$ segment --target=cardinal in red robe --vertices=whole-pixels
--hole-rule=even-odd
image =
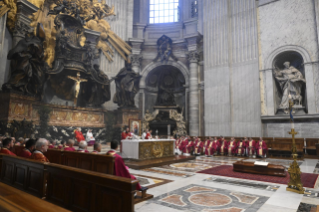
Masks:
[[[263,141],[263,140],[260,136],[260,140],[256,143],[256,152],[257,156],[261,157],[265,157],[268,151],[268,149],[265,141]]]
[[[127,127],[125,131],[122,132],[121,136],[121,140],[129,139],[131,136],[131,134],[128,127]]]
[[[76,132],[73,133],[75,133],[75,137],[78,142],[83,141],[85,141],[85,139],[81,131],[81,128],[76,128],[78,129],[74,131]]]
[[[30,139],[26,142],[25,147],[25,148],[16,155],[22,157],[26,158],[30,158],[32,154],[32,152],[35,148],[36,141],[34,139]]]
[[[228,142],[223,138],[221,138],[220,145],[220,151],[221,155],[227,154],[228,152]]]
[[[188,143],[184,146],[183,153],[190,154],[193,152],[194,148],[194,142],[191,138],[186,140],[188,140]]]
[[[245,139],[241,139],[238,143],[237,145],[237,149],[236,154],[239,156],[244,156],[246,147],[247,144]]]
[[[12,149],[14,145],[12,138],[7,138],[2,141],[3,146],[0,151],[1,154],[4,154],[16,156],[16,154],[15,154],[8,149]]]
[[[252,156],[255,154],[256,142],[251,138],[250,138],[246,145],[246,147],[247,155],[251,157]]]
[[[36,149],[32,154],[30,158],[31,159],[32,159],[42,162],[49,162],[49,161],[43,153],[48,151],[47,150],[49,145],[47,140],[43,138],[39,138],[41,139],[38,139],[35,145]]]
[[[194,151],[196,155],[201,155],[203,151],[203,148],[204,144],[199,137],[196,142],[194,147]]]
[[[120,155],[116,154],[116,151],[118,147],[118,143],[113,141],[111,143],[111,150],[106,153],[106,155],[116,156],[115,157],[114,172],[114,175],[121,177],[129,178],[135,180],[136,180],[136,177],[130,174],[128,169],[126,167],[124,161]],[[138,183],[136,186],[136,190],[144,190],[148,188],[140,187],[142,186]]]
[[[206,151],[210,144],[210,136],[209,139],[208,137],[204,143],[203,148],[203,152],[206,156],[207,155],[206,152]]]
[[[233,136],[231,139],[232,140],[228,142],[228,153],[231,157],[231,155],[235,155],[237,151],[237,143],[235,139],[234,138]]]

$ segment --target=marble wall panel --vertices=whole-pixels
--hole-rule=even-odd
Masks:
[[[278,49],[287,47],[291,50],[302,51],[309,58],[304,58],[305,62],[318,62],[318,31],[315,8],[315,1],[303,0],[291,0],[269,1],[264,0],[259,2],[260,6],[258,9],[258,13],[260,53],[260,69],[263,70],[272,68],[272,56]],[[318,96],[319,86],[319,80],[318,65],[313,66],[309,65],[306,67],[307,91],[308,109],[310,114],[318,113],[319,100]],[[274,115],[272,107],[274,107],[272,93],[267,93],[267,115]],[[264,90],[270,92],[273,88],[273,84],[266,84]],[[273,76],[269,75],[267,81],[270,82],[272,77]]]
[[[234,0],[230,1],[208,0],[203,0],[203,22],[205,74],[205,127],[206,135],[219,135],[217,134],[240,136],[259,136],[261,133],[260,108],[260,94],[258,64],[257,35],[256,9],[255,0]]]
[[[266,131],[263,132],[263,136],[266,137],[291,137],[291,135],[287,132],[291,131],[291,123],[279,123],[275,122],[273,123],[268,123],[264,124]],[[295,131],[299,132],[298,133],[295,137],[300,138],[318,138],[319,136],[318,127],[319,129],[319,122],[301,122],[299,123],[295,123],[294,125]]]

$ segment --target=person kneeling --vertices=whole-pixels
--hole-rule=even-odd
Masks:
[[[130,174],[129,171],[125,165],[124,162],[123,158],[119,155],[116,152],[118,148],[118,142],[116,141],[112,141],[111,144],[111,150],[106,153],[106,155],[115,156],[114,173],[114,175],[121,177],[129,178],[135,180],[136,180],[136,177]],[[137,190],[142,191],[142,192],[147,190],[148,189],[147,187],[143,187],[138,183],[137,182],[136,189]]]

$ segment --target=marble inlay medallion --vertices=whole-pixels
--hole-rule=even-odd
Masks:
[[[217,206],[224,206],[230,204],[232,201],[232,199],[228,196],[222,194],[216,193],[198,193],[200,194],[195,194],[189,197],[189,201],[194,204],[202,206],[214,207]]]
[[[269,197],[258,195],[231,191],[229,190],[201,185],[192,184],[187,186],[180,188],[158,196],[148,201],[145,206],[147,209],[147,204],[155,204],[175,209],[180,211],[199,212],[255,212],[259,210],[265,203],[269,198]]]

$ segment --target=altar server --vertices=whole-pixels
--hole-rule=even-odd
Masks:
[[[268,149],[266,143],[262,138],[261,136],[260,138],[256,145],[256,153],[258,157],[266,157],[266,156]]]
[[[106,153],[108,155],[114,156],[115,158],[114,171],[114,175],[118,176],[132,179],[136,180],[135,176],[134,176],[130,174],[128,169],[127,169],[121,156],[116,153],[116,152],[118,148],[118,142],[114,141],[112,141],[111,144],[111,150]],[[139,183],[136,186],[136,190],[141,190],[139,191],[146,190],[148,189],[145,187],[141,187]]]
[[[86,135],[86,141],[88,144],[88,146],[93,146],[95,142],[95,139],[92,132],[92,129],[89,129]]]
[[[49,162],[49,161],[43,153],[47,152],[48,146],[48,141],[46,139],[42,138],[41,138],[37,140],[35,147],[36,150],[33,152],[30,158],[31,159],[32,159],[42,162]]]
[[[18,155],[19,157],[30,158],[34,149],[35,149],[36,140],[32,139],[30,139],[26,142],[25,147],[22,151],[20,151]]]
[[[5,138],[2,142],[3,147],[1,148],[0,153],[3,154],[11,155],[16,156],[16,154],[15,154],[9,150],[13,148],[14,144],[13,142],[14,142],[12,138]]]

